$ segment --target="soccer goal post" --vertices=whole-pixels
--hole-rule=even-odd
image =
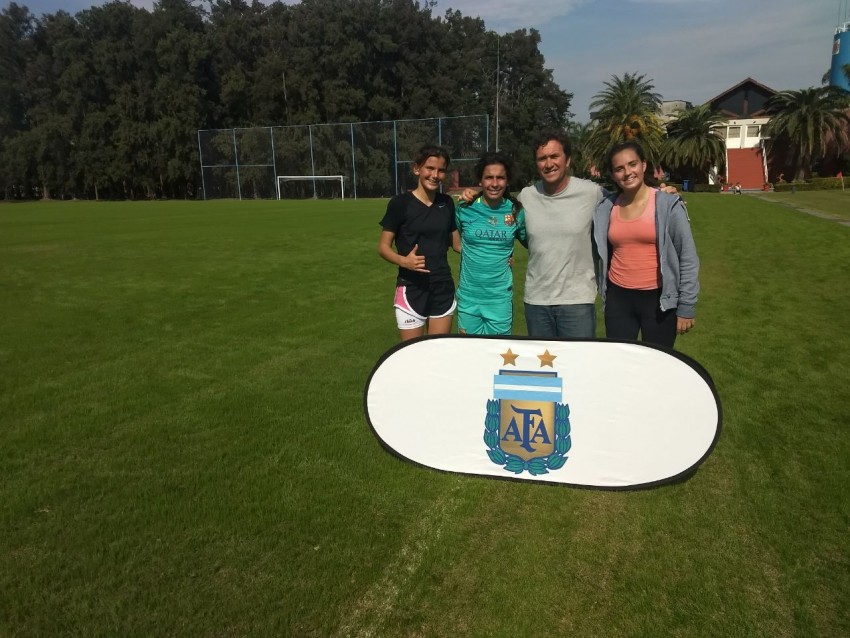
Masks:
[[[339,199],[345,199],[344,186],[345,177],[342,175],[279,175],[277,178],[277,198],[282,200],[284,191],[285,185],[291,183],[301,183],[302,188],[306,187],[307,192],[310,192],[310,186],[312,183],[312,198],[320,198],[319,192],[320,190],[318,183],[330,183],[335,187],[337,182],[339,185]],[[330,197],[334,197],[332,188]],[[324,193],[328,189],[321,189]]]

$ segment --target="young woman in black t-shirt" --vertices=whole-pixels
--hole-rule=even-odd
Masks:
[[[454,284],[447,256],[449,246],[460,253],[460,239],[455,223],[454,200],[438,191],[450,162],[447,150],[437,146],[422,147],[414,158],[413,171],[419,182],[414,190],[393,197],[381,222],[382,229],[377,250],[383,259],[399,267],[394,302],[398,327],[403,341],[427,334],[447,334],[451,331],[452,318],[456,305]]]

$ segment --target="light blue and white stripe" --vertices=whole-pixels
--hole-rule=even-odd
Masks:
[[[494,375],[494,399],[500,399],[557,402],[562,401],[562,379],[551,376],[501,375]]]

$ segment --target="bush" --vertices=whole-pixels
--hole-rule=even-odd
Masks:
[[[842,189],[842,179],[834,177],[826,178],[815,178],[806,182],[798,182],[788,183],[784,182],[774,184],[774,188],[775,192],[790,192],[794,187],[798,191],[838,190]],[[843,177],[844,189],[850,188],[850,177]]]
[[[721,184],[690,184],[692,192],[706,192],[719,193],[721,190]]]

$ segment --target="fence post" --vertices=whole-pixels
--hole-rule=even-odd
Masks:
[[[235,163],[237,174],[237,189],[240,202],[242,200],[241,189],[241,180],[239,168],[238,152],[235,133],[236,129],[232,129],[232,135],[234,151],[234,155]]]
[[[393,135],[394,157],[394,194],[399,194],[398,185],[398,161],[397,138],[397,131],[396,120],[393,120]]]
[[[277,177],[276,162],[274,140],[273,131],[273,127],[269,127],[272,157],[273,177],[275,185],[275,190],[279,201],[280,199],[279,183]]]
[[[314,199],[317,199],[316,183],[315,176],[315,168],[313,148],[312,129],[312,125],[308,125],[309,142],[310,146],[311,170],[311,175],[313,178]]]
[[[201,174],[202,180],[202,189],[204,201],[206,201],[206,194],[204,172],[203,157],[203,153],[201,143],[200,129],[197,134],[198,138],[199,157]]]
[[[351,154],[352,158],[352,189],[355,201],[357,198],[356,175],[355,143],[354,140],[353,123],[350,123]]]

